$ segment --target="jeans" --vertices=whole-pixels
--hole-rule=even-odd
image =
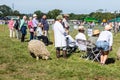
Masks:
[[[108,51],[109,49],[109,43],[105,41],[98,41],[97,40],[96,45],[98,49],[102,49],[104,51]]]

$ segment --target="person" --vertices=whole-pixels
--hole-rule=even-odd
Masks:
[[[65,34],[66,36],[65,29],[63,27],[62,23],[62,19],[63,19],[62,15],[58,15],[56,18],[55,25],[54,23],[53,29],[54,33],[54,37],[56,52],[56,57],[59,58],[60,58],[60,50],[62,47],[63,57],[63,58],[67,58],[66,48],[67,44],[66,43],[66,39]]]
[[[96,44],[97,48],[101,50],[100,62],[103,66],[104,65],[106,61],[110,50],[112,50],[113,38],[113,36],[111,32],[109,31],[113,28],[109,25],[106,25],[105,28],[105,30],[101,32],[97,40]]]
[[[34,34],[34,28],[32,20],[32,17],[30,17],[28,23],[28,27],[30,34],[30,40],[33,40]]]
[[[42,38],[42,40],[47,47],[49,43],[49,42],[47,37],[43,35],[42,27],[44,26],[40,23],[39,22],[36,32],[38,40],[41,40]]]
[[[46,19],[47,19],[47,16],[45,15],[43,15],[41,20],[39,21],[41,22],[43,26],[44,36],[48,37],[49,24],[48,23]]]
[[[100,32],[97,28],[96,30],[94,30],[92,34],[94,34],[90,37],[89,37],[88,41],[93,42],[91,43],[96,44],[96,42],[99,36]]]
[[[14,21],[12,17],[11,19],[8,23],[8,27],[10,32],[10,38],[13,38],[11,37],[15,38],[15,32],[14,25]]]
[[[63,17],[64,17],[62,21],[63,27],[64,27],[66,32],[69,32],[69,28],[70,26],[68,22],[68,18],[70,16],[68,14],[64,14]]]
[[[20,30],[22,34],[21,41],[22,42],[24,42],[25,38],[25,36],[27,33],[26,28],[27,30],[27,20],[26,22],[27,17],[25,16],[23,16],[23,18],[20,23],[21,23],[20,26]]]
[[[37,15],[35,14],[33,14],[33,20],[32,20],[34,28],[34,39],[36,39],[36,31],[38,24]]]
[[[20,17],[18,15],[18,17],[14,24],[14,27],[16,31],[16,35],[17,39],[20,39],[21,37],[21,33],[19,29],[20,25]]]
[[[80,40],[84,42],[85,40],[86,42],[86,37],[84,33],[85,29],[84,26],[79,26],[78,29],[78,34],[75,36],[76,44],[81,51],[86,51],[86,45],[83,44],[79,44],[77,40]]]
[[[94,59],[95,57],[96,56],[92,53],[98,54],[99,52],[99,51],[96,46],[96,42],[99,36],[100,32],[97,28],[95,31],[94,29],[92,34],[94,34],[92,36],[88,38],[89,43],[90,42],[88,47],[87,48],[87,56],[85,56],[90,58],[88,59]],[[92,52],[92,50],[93,50],[93,51]]]

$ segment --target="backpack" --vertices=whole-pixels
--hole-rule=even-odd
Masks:
[[[19,23],[17,19],[14,24],[14,28],[17,29],[18,29],[19,25]]]

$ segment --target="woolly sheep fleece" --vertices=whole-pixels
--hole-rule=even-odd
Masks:
[[[30,53],[35,54],[33,55],[37,58],[35,59],[38,60],[40,56],[42,59],[46,59],[47,60],[50,56],[50,54],[45,45],[42,41],[36,40],[31,40],[28,44],[28,49]]]

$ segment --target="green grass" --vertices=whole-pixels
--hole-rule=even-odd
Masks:
[[[51,56],[52,60],[40,60],[36,61],[36,59],[32,58],[29,54],[27,48],[27,42],[21,43],[20,40],[14,39],[9,38],[9,32],[7,26],[3,25],[0,25],[0,80],[120,80],[120,61],[115,60],[115,63],[107,64],[109,65],[102,66],[97,62],[93,62],[89,60],[81,59],[80,56],[83,53],[76,53],[72,54],[68,59],[59,58],[61,59],[57,60],[55,54],[55,50],[54,45],[50,45],[47,47],[50,52],[51,52]],[[115,59],[117,50],[120,44],[120,33],[115,36],[114,35],[114,40],[113,51],[109,53],[109,58],[111,58]],[[55,41],[53,39],[53,33],[54,32],[50,31],[50,37],[51,41]],[[70,33],[72,36],[76,35],[76,33],[78,32],[74,31]],[[29,40],[29,33],[26,38],[28,38],[25,40]],[[98,28],[97,26],[96,28]]]

